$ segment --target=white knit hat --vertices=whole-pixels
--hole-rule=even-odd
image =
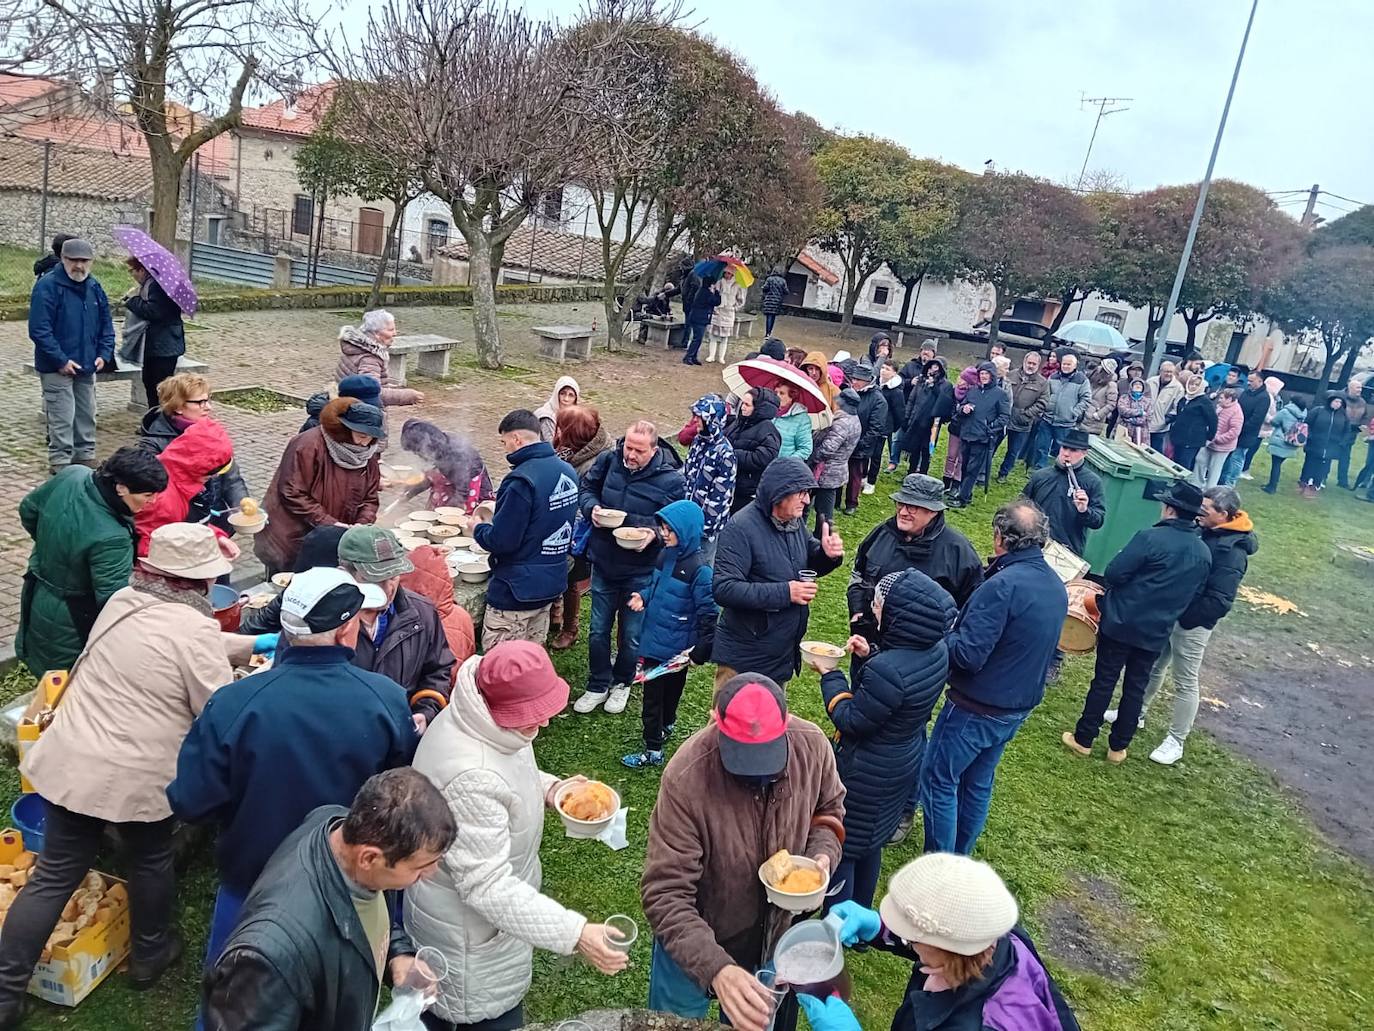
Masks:
[[[1018,905],[997,873],[989,865],[966,856],[948,853],[929,853],[909,863],[893,874],[879,908],[885,926],[908,942],[927,944],[961,955],[974,956],[989,948],[1014,927],[1018,918]]]

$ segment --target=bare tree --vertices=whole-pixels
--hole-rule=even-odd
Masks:
[[[290,13],[283,0],[0,0],[0,25],[5,39],[0,45],[0,67],[13,60],[52,76],[94,86],[90,99],[112,112],[128,112],[147,145],[152,171],[152,235],[166,246],[174,245],[183,173],[197,149],[240,124],[245,92],[269,68],[274,82],[290,81],[296,63],[310,52],[308,37],[289,31]],[[58,29],[54,32],[11,31],[30,24]]]
[[[479,362],[485,367],[500,368],[501,352],[494,291],[507,240],[545,194],[580,175],[590,162],[590,141],[603,135],[593,130],[625,109],[619,101],[627,87],[617,64],[643,31],[661,22],[657,0],[605,0],[587,11],[575,31],[562,32],[554,22],[535,20],[494,0],[422,0],[416,4],[390,0],[372,12],[358,55],[336,57],[357,118],[349,131],[379,150],[413,156],[427,189],[449,205],[455,226],[467,241],[474,294],[474,326]]]

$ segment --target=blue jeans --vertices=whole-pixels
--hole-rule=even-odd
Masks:
[[[1057,457],[1063,438],[1075,427],[1069,426],[1048,425],[1042,421],[1041,425],[1044,431],[1044,439],[1037,440],[1037,444],[1043,443],[1046,447],[1043,452],[1037,449],[1035,467],[1040,468],[1048,463],[1048,458]]]
[[[1248,449],[1238,447],[1229,454],[1226,460],[1218,484],[1225,486],[1234,486],[1245,466],[1245,461],[1248,454]]]
[[[772,335],[775,323],[778,317],[778,313],[765,313],[765,338]]]
[[[1033,470],[1042,466],[1045,462],[1051,446],[1051,427],[1042,419],[1036,423],[1031,432],[1030,444],[1026,450],[1026,462],[1027,468]]]
[[[207,944],[204,964],[207,970],[216,963],[235,927],[246,897],[221,883],[216,894]],[[195,1027],[195,1031],[204,1031],[203,1017],[198,1009]]]
[[[1024,453],[1035,427],[1032,428],[1024,431],[1008,430],[1006,434],[1006,452],[997,474],[999,478],[1004,478],[1009,475],[1016,462]]]
[[[689,340],[683,362],[691,362],[697,360],[699,351],[709,324],[688,325]]]
[[[961,708],[947,699],[934,726],[923,761],[921,798],[924,813],[925,851],[970,854],[986,822],[992,793],[995,770],[1005,748],[1029,715],[1029,711],[996,716],[982,715]]]
[[[650,1010],[698,1020],[705,1018],[710,1007],[712,997],[695,983],[670,956],[656,937],[652,953],[648,1005]],[[795,1031],[799,1010],[794,993],[788,993],[779,1006],[770,1025],[771,1031]],[[730,1025],[728,1016],[722,1008],[720,1018],[721,1024]]]
[[[628,604],[631,594],[645,592],[653,575],[648,572],[627,580],[610,580],[600,575],[594,565],[591,583],[591,609],[588,651],[589,671],[586,690],[593,693],[605,693],[614,684],[631,684],[634,677],[644,613],[630,611]],[[612,668],[611,629],[613,621],[618,625],[617,650]]]
[[[863,855],[853,858],[843,858],[837,866],[831,880],[832,884],[838,885],[843,881],[843,888],[825,900],[824,909],[826,913],[834,906],[844,901],[853,900],[867,908],[873,908],[873,902],[880,874],[882,857],[882,845]]]

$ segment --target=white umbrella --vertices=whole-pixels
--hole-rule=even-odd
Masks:
[[[1078,320],[1063,325],[1054,335],[1058,338],[1068,342],[1080,344],[1086,347],[1107,351],[1130,351],[1130,345],[1122,333],[1108,324],[1094,320]]]
[[[741,360],[725,368],[722,373],[724,382],[735,394],[740,395],[755,387],[774,389],[780,383],[785,383],[790,387],[795,398],[810,413],[815,414],[828,411],[829,404],[821,390],[806,373],[790,364],[765,357]]]

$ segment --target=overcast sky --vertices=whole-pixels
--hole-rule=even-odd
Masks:
[[[1118,173],[1132,189],[1197,180],[1203,173],[1249,9],[1249,0],[842,0],[696,0],[693,21],[747,61],[784,109],[805,111],[827,126],[893,138],[918,156],[935,157],[978,171],[990,157],[1001,170],[1019,170],[1061,181],[1076,181],[1092,131],[1096,111],[1080,107],[1080,95],[1130,97],[1126,111],[1104,118],[1088,167]],[[1274,191],[1304,189],[1312,184],[1362,202],[1374,202],[1374,63],[1368,55],[1374,36],[1374,4],[1364,0],[1261,0],[1216,173]],[[531,12],[569,18],[581,7],[580,0],[527,0]],[[1332,219],[1351,204],[1325,196],[1319,212]],[[366,8],[362,0],[352,0],[354,18]],[[1301,212],[1301,197],[1285,209]]]

